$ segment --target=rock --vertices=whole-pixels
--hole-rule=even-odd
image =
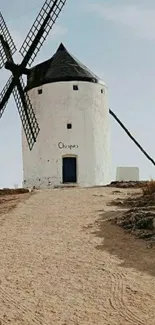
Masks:
[[[114,222],[119,226],[123,228],[127,231],[133,234],[138,238],[145,239],[152,238],[155,234],[155,213],[151,211],[146,211],[142,209],[140,210],[136,208],[134,208],[127,211],[120,217],[115,218]]]
[[[121,182],[115,181],[112,182],[106,186],[110,187],[123,188],[140,188],[145,186],[147,182],[145,181],[121,181],[123,182],[119,181]]]

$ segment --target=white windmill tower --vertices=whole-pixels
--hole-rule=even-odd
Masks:
[[[105,84],[67,51],[62,43],[52,58],[32,68],[28,77],[27,90],[40,127],[40,132],[36,144],[31,152],[23,135],[23,155],[24,187],[31,187],[44,188],[58,186],[62,184],[77,184],[80,186],[90,186],[108,184],[111,180],[111,161],[110,138],[109,111],[107,100],[107,88]]]

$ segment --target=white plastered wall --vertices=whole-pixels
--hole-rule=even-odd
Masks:
[[[70,156],[77,156],[77,183],[81,186],[90,186],[108,184],[111,180],[111,159],[110,136],[109,113],[107,99],[107,89],[104,83],[97,84],[88,82],[61,82],[46,84],[41,87],[35,88],[29,91],[29,95],[40,127],[40,132],[36,143],[30,152],[24,134],[23,135],[23,170],[24,178],[23,187],[34,187],[44,188],[62,185],[62,157],[67,155]],[[72,129],[67,129],[67,123],[72,123]],[[78,91],[73,90],[73,85],[78,85]],[[42,89],[42,94],[38,95],[38,89]],[[103,88],[103,94],[101,91]]]

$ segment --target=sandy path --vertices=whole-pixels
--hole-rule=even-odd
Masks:
[[[73,325],[115,325],[155,325],[155,249],[148,250],[143,242],[134,240],[129,236],[124,235],[123,231],[108,224],[103,220],[119,212],[114,208],[105,205],[109,200],[120,194],[112,194],[113,189],[78,189],[42,191],[34,195],[24,203],[20,204],[14,211],[4,216],[0,225],[0,324],[27,325]]]

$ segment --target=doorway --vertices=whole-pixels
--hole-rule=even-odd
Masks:
[[[63,157],[63,183],[76,183],[77,181],[77,161],[76,157]]]

